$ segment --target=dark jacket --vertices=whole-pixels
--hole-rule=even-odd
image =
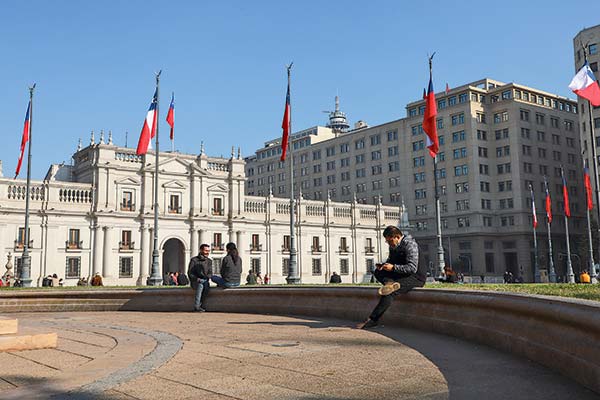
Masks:
[[[405,235],[400,242],[395,248],[390,247],[388,259],[384,262],[395,265],[393,271],[397,273],[402,277],[414,276],[423,282],[426,282],[426,275],[427,271],[425,266],[419,266],[419,250],[418,245],[411,235]]]
[[[228,254],[222,260],[220,271],[221,276],[226,282],[231,283],[235,283],[239,284],[241,279],[242,267],[242,261],[240,257],[237,258],[237,262],[234,261],[232,256]]]
[[[332,275],[330,279],[329,283],[341,283],[341,276],[337,274],[332,274]]]
[[[190,261],[188,269],[188,275],[191,285],[194,289],[197,288],[197,279],[209,279],[212,275],[212,259],[209,258],[202,255],[195,256]]]

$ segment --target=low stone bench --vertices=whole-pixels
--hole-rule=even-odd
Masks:
[[[408,294],[398,296],[380,323],[390,326],[407,327],[436,332],[487,345],[534,361],[567,376],[600,394],[600,302],[562,298],[481,291],[470,291],[435,289],[417,289]],[[338,318],[356,322],[366,318],[378,300],[376,289],[371,287],[285,287],[272,286],[259,288],[211,289],[205,305],[208,311]],[[64,311],[150,311],[159,312],[190,311],[193,303],[192,289],[171,289],[11,291],[0,292],[0,313]]]

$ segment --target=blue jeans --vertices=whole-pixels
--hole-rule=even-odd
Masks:
[[[209,280],[207,279],[200,279],[197,286],[195,297],[194,309],[199,309],[202,305],[203,301],[207,294],[209,289]]]
[[[217,275],[212,275],[211,280],[219,287],[226,288],[237,287],[241,285],[238,283],[226,282],[221,276]]]

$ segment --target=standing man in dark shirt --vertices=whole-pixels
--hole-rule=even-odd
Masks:
[[[194,311],[203,312],[206,310],[202,306],[209,289],[210,279],[212,275],[212,260],[208,256],[210,253],[210,246],[207,244],[201,244],[198,256],[192,258],[189,263],[188,274],[192,288],[196,290],[194,307]]]
[[[426,279],[426,271],[425,267],[419,267],[418,262],[419,250],[416,242],[410,235],[403,235],[400,229],[394,226],[389,226],[382,232],[386,242],[389,246],[389,255],[384,264],[377,264],[374,273],[375,278],[384,285],[377,291],[381,295],[379,302],[367,320],[357,325],[357,329],[366,329],[376,326],[381,317],[391,304],[394,296],[400,293],[406,293],[416,287],[420,287],[424,286]]]

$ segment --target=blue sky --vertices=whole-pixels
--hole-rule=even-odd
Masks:
[[[427,53],[434,51],[434,85],[440,92],[447,81],[452,88],[484,77],[523,84],[573,98],[566,87],[574,73],[572,39],[580,30],[600,23],[600,2],[587,2],[576,9],[566,1],[551,1],[457,2],[428,1],[422,4],[393,1],[350,2],[309,0],[301,2],[249,1],[118,1],[90,2],[36,1],[3,3],[0,24],[2,44],[0,115],[3,142],[0,151],[5,176],[12,177],[15,169],[30,84],[36,82],[33,129],[33,179],[42,179],[51,163],[68,162],[80,139],[89,144],[90,131],[112,130],[115,143],[124,145],[126,130],[130,148],[136,144],[154,88],[154,72],[161,68],[161,149],[170,148],[165,118],[172,90],[176,97],[176,149],[186,153],[198,153],[203,139],[208,155],[229,156],[232,143],[241,146],[244,157],[251,154],[267,140],[280,135],[286,85],[285,64],[294,61],[292,84],[293,131],[327,122],[323,110],[332,110],[336,93],[352,124],[361,118],[373,126],[405,116],[405,104],[419,98],[428,79]]]

